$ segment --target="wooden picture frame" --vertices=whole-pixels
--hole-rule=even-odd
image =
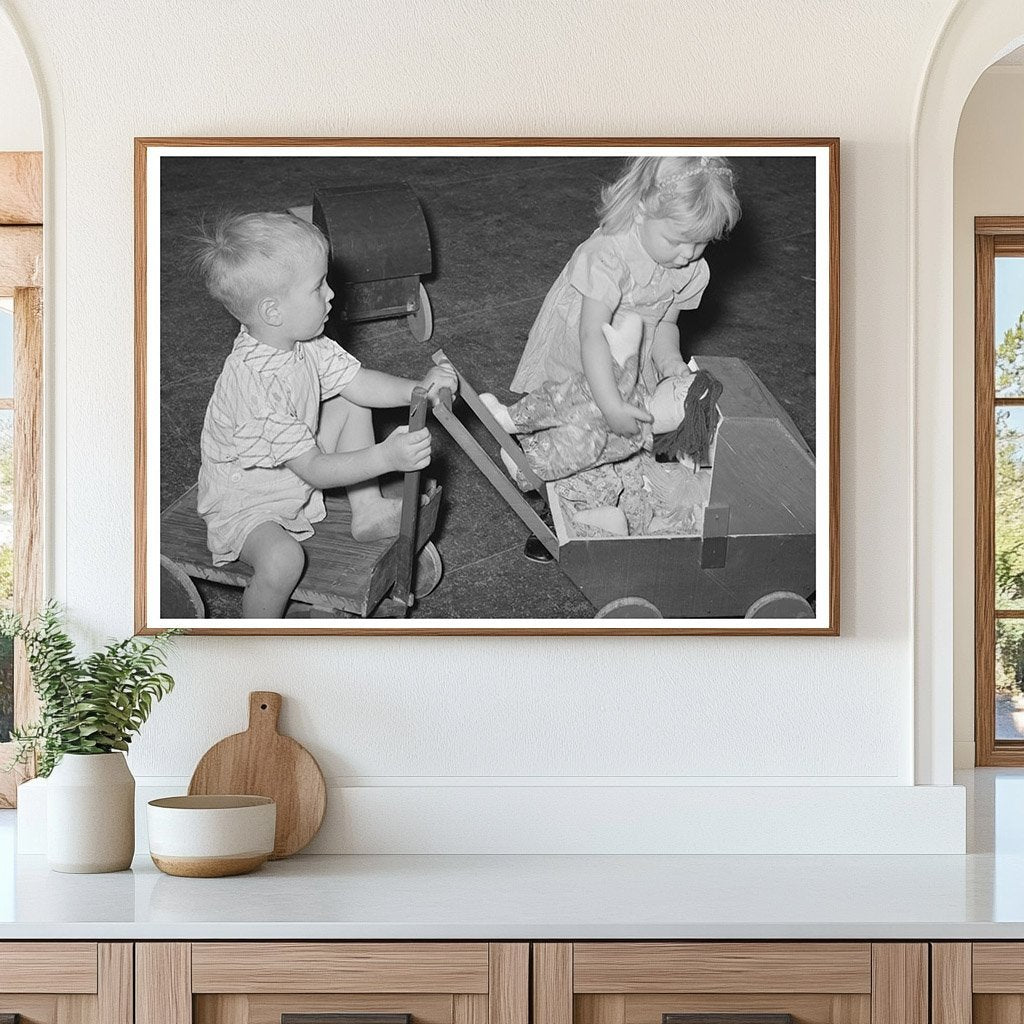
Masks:
[[[174,625],[207,634],[487,635],[839,635],[839,143],[837,139],[533,138],[378,139],[220,138],[136,138],[136,630],[146,634]],[[225,214],[286,209],[318,225],[330,244],[328,281],[335,295],[327,333],[370,367],[414,380],[447,357],[459,375],[459,395],[424,407],[374,415],[378,441],[394,426],[428,421],[435,449],[430,473],[442,486],[420,507],[411,498],[426,486],[415,473],[394,482],[405,501],[399,538],[370,553],[352,546],[345,495],[328,496],[326,519],[306,546],[305,569],[294,594],[304,618],[246,619],[236,589],[252,575],[245,563],[212,564],[194,494],[204,411],[239,324],[209,297],[189,265],[189,251],[202,222]],[[579,514],[598,500],[565,484],[545,485],[478,393],[495,391],[504,403],[516,397],[506,389],[532,322],[563,265],[595,229],[602,187],[616,179],[632,157],[675,157],[676,182],[711,169],[735,184],[744,213],[729,238],[672,264],[654,262],[647,247],[627,270],[672,286],[685,357],[723,383],[710,461],[689,480],[661,468],[693,505],[661,504],[648,461],[616,464],[612,519],[629,521],[630,536],[601,532]],[[690,306],[680,282],[700,261],[711,266],[711,287]],[[501,456],[535,487],[527,497],[512,483]],[[628,275],[617,287],[641,287]]]

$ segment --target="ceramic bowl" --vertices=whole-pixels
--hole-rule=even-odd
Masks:
[[[150,801],[147,810],[150,851],[154,864],[166,874],[190,877],[221,877],[246,873],[259,867],[268,859],[274,848],[277,805],[269,797],[242,795],[198,795],[162,798]]]

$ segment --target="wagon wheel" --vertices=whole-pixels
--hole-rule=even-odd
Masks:
[[[663,618],[662,614],[653,603],[640,597],[623,597],[614,600],[603,606],[594,617],[599,619],[612,618]]]
[[[429,298],[424,285],[419,283],[419,307],[416,312],[408,314],[406,318],[409,329],[414,338],[420,342],[425,342],[430,339],[433,329],[433,317]]]
[[[418,555],[414,579],[414,593],[417,601],[428,595],[435,589],[441,578],[443,571],[443,564],[439,553],[432,542],[427,542]]]
[[[806,599],[792,592],[780,591],[765,595],[755,601],[746,612],[745,618],[773,619],[786,618],[814,618],[815,614],[814,610]]]
[[[427,542],[417,557],[414,578],[414,599],[416,603],[435,589],[441,578],[443,569],[441,558],[433,542]],[[406,607],[389,596],[384,598],[371,614],[371,618],[403,618],[407,613]]]
[[[191,579],[180,566],[162,554],[160,560],[160,618],[197,618],[202,619],[206,617],[205,607],[197,589]]]

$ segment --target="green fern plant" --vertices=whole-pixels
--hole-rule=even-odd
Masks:
[[[160,670],[165,663],[169,642],[181,630],[171,630],[150,638],[135,637],[113,642],[83,658],[77,658],[57,604],[50,601],[37,618],[25,624],[14,611],[0,612],[0,635],[23,640],[35,692],[39,698],[41,711],[39,721],[10,733],[16,747],[16,756],[9,767],[26,762],[34,751],[37,756],[37,773],[47,777],[65,754],[96,754],[127,750],[133,736],[150,715],[154,703],[174,689],[172,676]]]

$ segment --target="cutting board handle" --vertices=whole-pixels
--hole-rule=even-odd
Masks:
[[[282,699],[281,694],[270,691],[251,691],[249,697],[249,722],[248,731],[253,732],[277,732],[279,717],[282,705]]]

